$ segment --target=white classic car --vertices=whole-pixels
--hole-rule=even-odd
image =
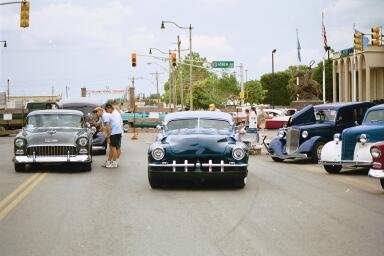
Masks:
[[[319,163],[324,165],[325,170],[330,173],[338,173],[344,167],[366,167],[368,168],[372,166],[372,157],[370,151],[371,146],[377,142],[384,140],[384,103],[370,108],[365,115],[362,125],[346,129],[343,130],[342,134],[334,134],[334,140],[326,143],[322,149]]]

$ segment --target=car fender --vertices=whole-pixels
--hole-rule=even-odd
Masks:
[[[269,148],[268,149],[269,153],[277,155],[284,155],[285,153],[285,148],[286,140],[284,139],[278,138],[273,138],[269,144]]]
[[[316,143],[320,141],[325,142],[324,138],[320,136],[314,136],[304,142],[299,146],[298,153],[306,153],[311,152],[313,151],[316,144]]]
[[[353,160],[355,161],[368,162],[372,162],[372,157],[370,153],[370,149],[373,144],[374,146],[374,143],[364,143],[364,144],[357,142],[359,143],[356,143],[354,152],[354,156]]]
[[[321,154],[321,161],[325,161],[336,162],[341,161],[341,157],[342,141],[339,141],[337,144],[335,141],[331,141],[327,143],[326,143],[322,149]]]

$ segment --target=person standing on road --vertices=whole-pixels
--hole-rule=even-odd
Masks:
[[[106,104],[105,105],[105,111],[110,114],[108,115],[109,119],[110,129],[109,137],[107,136],[109,139],[110,151],[108,159],[110,162],[110,164],[105,166],[107,168],[114,168],[118,167],[118,163],[117,160],[120,155],[121,151],[121,141],[123,129],[122,128],[122,124],[121,115],[119,114],[113,114],[114,109],[112,105],[113,104],[108,103]]]
[[[104,111],[104,109],[100,107],[98,107],[93,110],[93,111],[100,120],[101,118],[101,131],[105,134],[106,138],[107,145],[111,144],[110,143],[110,135],[111,131],[110,122],[110,114]],[[111,165],[111,160],[110,162],[109,156],[108,158],[104,164],[103,163],[103,167],[106,167]]]
[[[123,122],[121,114],[122,114],[122,111],[118,106],[114,100],[109,100],[108,103],[112,105],[113,109],[114,109],[112,113],[113,117],[116,118],[121,126],[121,130],[124,131],[123,126]],[[122,151],[121,150],[121,142],[119,148],[117,148],[117,151],[116,160],[118,166],[120,156]],[[121,133],[121,139],[123,134],[124,133]]]
[[[262,133],[264,133],[265,126],[266,120],[267,115],[264,109],[264,106],[261,106],[260,109],[258,117],[258,123]]]
[[[249,128],[249,119],[250,113],[249,109],[245,109],[245,116],[246,114],[245,121],[245,130],[248,130]]]
[[[249,128],[252,129],[257,129],[257,116],[255,107],[252,106],[249,114]]]

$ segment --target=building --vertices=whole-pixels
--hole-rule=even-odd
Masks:
[[[7,108],[25,108],[27,103],[32,102],[39,102],[52,101],[56,102],[60,101],[61,97],[59,96],[10,96],[8,101],[8,98],[7,101]]]
[[[334,54],[332,59],[333,61],[333,102],[364,101],[375,101],[384,102],[384,46],[373,46],[369,45],[362,51],[356,53],[355,64],[354,61],[353,48],[346,49]],[[356,88],[354,88],[353,84],[356,84]],[[356,71],[356,75],[354,75],[354,71]],[[354,79],[356,79],[356,83],[354,83]]]

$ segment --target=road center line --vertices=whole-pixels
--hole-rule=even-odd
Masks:
[[[42,173],[35,173],[29,178],[21,184],[11,193],[3,199],[0,202],[0,209],[5,205],[15,196],[21,191],[25,189],[26,185],[27,186],[41,174]]]
[[[5,217],[6,217],[9,212],[14,208],[31,192],[35,186],[39,184],[47,175],[47,173],[39,173],[37,178],[22,192],[9,204],[2,210],[0,212],[0,221]]]

